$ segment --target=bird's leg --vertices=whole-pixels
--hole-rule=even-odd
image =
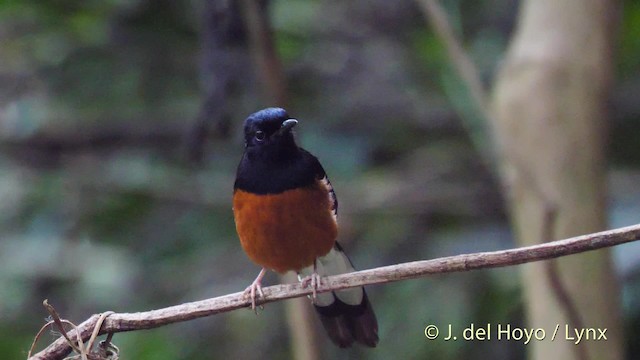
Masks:
[[[303,288],[308,286],[311,285],[312,289],[312,296],[315,301],[317,294],[317,288],[320,286],[321,282],[321,278],[319,274],[317,272],[317,260],[314,260],[313,269],[313,273],[310,275],[301,280]]]
[[[266,273],[266,268],[262,268],[258,275],[251,285],[246,288],[244,292],[245,295],[249,295],[251,299],[251,307],[257,314],[256,305],[256,294],[260,297],[264,297],[261,284],[262,279]]]

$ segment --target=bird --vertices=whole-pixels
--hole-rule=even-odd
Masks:
[[[272,107],[260,110],[248,116],[244,122],[244,153],[238,166],[233,193],[233,210],[236,228],[241,245],[248,257],[262,268],[255,280],[244,292],[251,298],[252,307],[255,311],[256,297],[263,296],[261,282],[267,271],[271,270],[281,274],[294,270],[304,286],[311,286],[313,290],[312,302],[323,326],[332,342],[343,349],[357,342],[368,347],[375,347],[379,341],[377,319],[364,288],[359,287],[320,293],[315,293],[324,276],[336,275],[354,271],[354,267],[337,241],[338,229],[337,223],[338,203],[336,195],[323,167],[315,156],[297,145],[292,129],[298,125],[298,120],[290,117],[285,109]]]

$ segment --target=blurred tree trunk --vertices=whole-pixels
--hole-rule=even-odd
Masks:
[[[204,150],[204,144],[212,126],[223,136],[228,132],[231,120],[238,121],[248,114],[239,114],[234,111],[231,99],[239,93],[252,91],[254,82],[260,84],[260,92],[266,106],[286,106],[286,83],[279,57],[276,51],[269,16],[270,0],[205,0],[203,10],[203,27],[201,37],[202,51],[201,78],[203,83],[204,101],[199,115],[187,138],[187,144],[190,160],[197,163],[202,161]],[[291,337],[293,358],[300,360],[314,360],[319,358],[318,332],[314,320],[314,311],[307,298],[297,298],[286,302],[287,323]],[[280,277],[282,283],[298,281],[294,274]],[[254,73],[249,73],[245,70],[253,65]]]
[[[494,89],[493,124],[502,162],[502,175],[509,192],[509,203],[515,234],[521,246],[603,230],[606,225],[606,170],[605,157],[607,105],[612,77],[612,44],[617,22],[618,2],[605,0],[528,0],[521,4],[519,23]],[[527,328],[543,328],[548,336],[544,341],[531,341],[529,350],[531,359],[623,359],[623,346],[618,285],[608,249],[564,258],[551,262],[524,265],[522,274],[526,301]],[[570,327],[607,328],[607,341],[584,341],[578,345],[565,340],[565,323]],[[550,340],[557,323],[561,326],[555,342]]]
[[[249,50],[254,66],[254,71],[263,91],[263,98],[269,106],[287,107],[287,100],[286,81],[280,59],[277,53],[269,16],[269,10],[270,0],[239,0],[242,13],[246,28],[249,46]],[[315,312],[309,301],[306,297],[293,299],[285,302],[287,319],[292,350],[292,358],[299,360],[315,360],[320,358],[319,334],[314,322]],[[280,277],[282,283],[298,282],[296,275],[291,272]]]
[[[234,107],[231,99],[246,86],[250,79],[246,72],[246,68],[250,66],[247,34],[238,2],[234,1],[214,0],[206,0],[202,5],[202,26],[200,36],[201,51],[200,58],[200,78],[203,97],[203,101],[197,118],[188,133],[186,138],[188,157],[191,162],[199,163],[203,161],[206,141],[212,132],[218,138],[223,138],[229,135],[232,121],[239,115],[234,112]]]
[[[269,102],[269,106],[287,107],[287,98],[286,83],[280,59],[277,53],[269,16],[269,7],[270,1],[266,0],[240,0],[247,29],[251,56],[254,63],[255,71],[264,92],[264,99]]]

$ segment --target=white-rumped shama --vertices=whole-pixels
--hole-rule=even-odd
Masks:
[[[251,297],[254,309],[256,295],[261,295],[261,281],[267,269],[281,273],[295,271],[305,284],[311,284],[314,290],[313,303],[324,327],[332,341],[340,347],[349,347],[355,342],[374,348],[378,342],[378,327],[376,318],[364,288],[360,287],[315,294],[315,290],[322,276],[335,275],[354,271],[352,264],[336,241],[338,232],[337,221],[338,204],[334,190],[317,158],[297,145],[291,130],[299,123],[280,108],[267,108],[251,115],[244,121],[245,152],[239,165],[234,186],[233,209],[237,231],[243,248],[251,260],[263,267],[255,281],[246,290]]]

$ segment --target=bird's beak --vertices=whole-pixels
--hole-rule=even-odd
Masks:
[[[282,135],[289,131],[298,124],[298,121],[295,119],[288,119],[283,122],[280,129],[278,130],[278,134],[281,135]]]

